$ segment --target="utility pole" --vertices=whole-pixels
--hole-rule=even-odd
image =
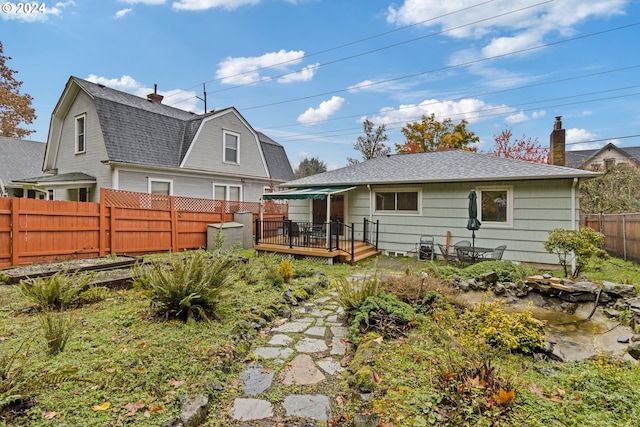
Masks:
[[[196,96],[196,97],[204,102],[204,112],[206,115],[207,111],[207,96],[206,87],[206,83],[203,83],[203,97]]]

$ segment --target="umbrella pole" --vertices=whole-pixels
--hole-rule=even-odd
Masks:
[[[472,230],[472,258],[475,264],[476,259],[475,250],[475,230]]]

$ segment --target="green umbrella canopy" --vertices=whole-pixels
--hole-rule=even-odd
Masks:
[[[472,189],[468,195],[469,201],[468,211],[469,215],[469,219],[467,225],[467,229],[474,231],[479,229],[481,225],[480,221],[477,218],[477,196],[475,190]]]

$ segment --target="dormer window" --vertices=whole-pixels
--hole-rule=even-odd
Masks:
[[[86,114],[75,117],[75,142],[76,140],[75,150],[76,154],[85,153],[86,149],[85,133],[86,129]]]
[[[227,163],[239,164],[239,141],[241,135],[225,131],[223,135],[224,140],[224,144],[223,161]]]

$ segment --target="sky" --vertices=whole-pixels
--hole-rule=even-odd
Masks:
[[[21,93],[31,94],[38,119],[28,129],[36,130],[29,139],[46,142],[51,114],[71,75],[144,97],[156,87],[167,105],[203,114],[205,91],[208,111],[235,106],[254,129],[263,132],[284,146],[294,168],[302,159],[316,157],[332,169],[345,166],[348,158],[362,159],[353,146],[363,134],[363,119],[386,126],[387,144],[395,153],[395,144],[405,142],[400,128],[433,113],[439,121],[449,118],[455,123],[467,120],[467,129],[479,136],[478,152],[492,150],[495,135],[509,128],[516,138],[530,138],[547,147],[556,116],[562,116],[569,150],[598,148],[610,142],[622,147],[640,146],[640,1],[605,0],[277,0],[77,0],[18,3],[0,0],[0,40],[15,78],[22,82]]]

